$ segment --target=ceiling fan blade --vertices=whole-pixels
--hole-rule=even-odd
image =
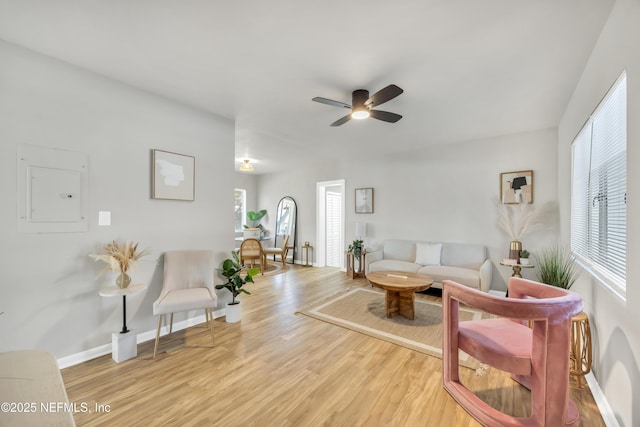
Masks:
[[[320,97],[315,97],[311,100],[317,102],[333,106],[351,109],[351,105],[346,104],[341,102],[328,99]]]
[[[342,125],[350,120],[351,120],[351,113],[347,115],[338,120],[330,125],[330,126],[334,127]]]
[[[385,111],[375,110],[370,110],[370,117],[387,122],[394,123],[400,120],[403,116],[398,114]]]
[[[369,108],[382,104],[398,96],[403,93],[403,89],[393,84],[384,88],[377,92],[366,100],[364,104],[366,106]]]

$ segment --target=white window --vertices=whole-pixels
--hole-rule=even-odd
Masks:
[[[238,232],[243,231],[244,227],[246,223],[246,190],[242,189],[235,189],[235,212],[234,210],[235,218],[235,231]]]
[[[572,144],[572,196],[571,219],[571,249],[578,260],[601,281],[624,297],[626,288],[626,151],[627,147],[626,128],[626,73],[623,73],[598,106]]]

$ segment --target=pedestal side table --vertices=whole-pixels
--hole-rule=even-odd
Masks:
[[[119,362],[133,358],[137,356],[137,347],[136,336],[128,333],[131,331],[127,328],[126,319],[126,296],[142,291],[146,286],[143,284],[134,284],[124,288],[120,288],[113,285],[105,285],[99,290],[99,295],[105,297],[122,296],[123,308],[123,323],[122,330],[118,333],[112,333],[112,357],[114,361]]]
[[[521,271],[524,268],[534,268],[535,266],[531,264],[515,264],[500,262],[501,265],[506,266],[512,267],[512,269],[513,273],[512,273],[511,277],[517,277],[522,278]]]
[[[361,278],[365,278],[365,271],[364,266],[365,262],[366,252],[363,250],[360,255],[360,257],[356,257],[354,253],[346,251],[346,264],[347,276],[352,279]],[[355,264],[357,260],[357,265]]]
[[[306,245],[301,246],[302,252],[302,258],[301,262],[303,262],[302,265],[307,267],[311,267],[313,263],[313,246],[309,244],[304,244]],[[310,254],[311,251],[311,256]]]

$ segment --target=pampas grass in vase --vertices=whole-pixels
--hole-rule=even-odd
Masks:
[[[554,218],[557,213],[557,205],[553,202],[548,202],[536,208],[531,203],[519,203],[516,205],[508,204],[504,204],[498,201],[498,224],[500,228],[505,234],[511,238],[509,258],[519,260],[519,255],[522,248],[521,239],[532,233],[552,226]]]
[[[112,241],[104,246],[106,254],[90,254],[89,256],[95,260],[107,263],[105,270],[120,272],[116,280],[116,285],[121,288],[127,288],[131,282],[131,277],[127,274],[130,269],[134,268],[137,260],[146,255],[150,254],[150,249],[138,250],[138,243],[133,243],[129,241],[122,243],[116,241]]]

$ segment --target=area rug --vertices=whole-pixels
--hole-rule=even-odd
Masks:
[[[440,302],[430,301],[416,298],[415,309],[415,319],[411,320],[400,316],[386,318],[384,293],[373,289],[359,288],[354,288],[319,302],[299,311],[301,314],[355,331],[436,357],[442,358],[442,306]],[[476,370],[481,374],[483,369],[480,362],[463,352],[460,352],[460,365]],[[483,313],[460,306],[459,316],[461,321],[479,319],[483,317]]]

